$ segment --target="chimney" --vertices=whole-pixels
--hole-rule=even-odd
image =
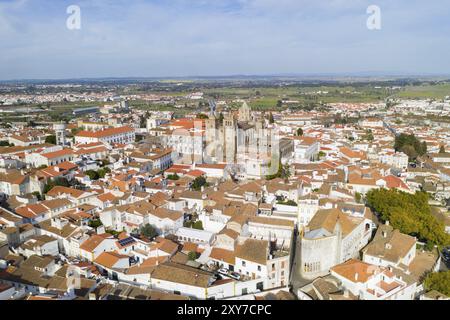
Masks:
[[[358,278],[359,274],[357,273],[355,273],[355,281],[358,281]]]
[[[387,232],[386,231],[382,231],[382,235],[385,239],[387,236]]]
[[[389,226],[389,222],[388,219],[385,223],[386,226]]]

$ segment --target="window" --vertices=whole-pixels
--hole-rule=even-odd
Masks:
[[[259,270],[257,271],[261,271],[261,266],[258,265],[257,269]]]
[[[258,284],[257,282],[256,289],[262,291],[263,291],[264,287],[264,286],[263,282],[259,282]]]
[[[242,261],[242,266],[245,267],[246,266],[246,262],[244,261]]]

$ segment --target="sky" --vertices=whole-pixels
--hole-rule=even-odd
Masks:
[[[191,0],[0,0],[0,80],[25,79],[57,79],[113,77],[162,77],[293,74],[353,74],[363,72],[394,74],[450,74],[450,0]],[[70,16],[66,10],[71,5],[78,5],[81,13],[81,29],[69,30],[65,23]],[[369,30],[366,23],[370,15],[366,11],[371,4],[380,7],[381,30]]]

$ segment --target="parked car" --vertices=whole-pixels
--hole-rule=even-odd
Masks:
[[[228,275],[229,271],[229,270],[225,268],[222,268],[218,270],[218,273],[226,275]]]
[[[241,278],[240,274],[235,272],[231,272],[231,274],[229,276],[232,278],[236,280],[240,280]]]

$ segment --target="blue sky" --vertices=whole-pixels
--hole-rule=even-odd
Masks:
[[[157,77],[172,76],[297,73],[303,74],[378,72],[414,74],[450,74],[450,0],[442,0],[205,0],[0,0],[0,80],[10,79],[151,76]],[[382,30],[373,31],[366,29],[367,7],[373,4],[381,8]],[[66,7],[74,4],[81,7],[81,30],[67,30],[66,25]]]

